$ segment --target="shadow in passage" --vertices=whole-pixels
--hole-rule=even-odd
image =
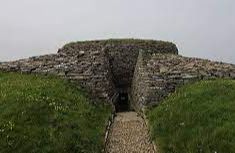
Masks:
[[[115,108],[116,106],[116,112],[125,112],[130,111],[129,101],[128,94],[127,92],[120,92],[117,100],[116,104]]]

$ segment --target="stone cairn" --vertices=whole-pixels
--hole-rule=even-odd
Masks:
[[[15,61],[0,63],[0,70],[3,71],[12,72],[33,73],[59,76],[78,84],[90,93],[91,97],[106,102],[114,104],[117,102],[117,98],[120,92],[125,92],[129,94],[131,108],[137,111],[143,111],[146,106],[156,105],[170,93],[174,92],[176,87],[187,83],[191,81],[195,81],[205,79],[226,78],[235,79],[235,65],[195,58],[189,58],[178,55],[178,50],[175,44],[169,42],[149,40],[126,39],[114,40],[109,40],[77,42],[68,44],[58,50],[58,54],[54,54],[28,58]]]

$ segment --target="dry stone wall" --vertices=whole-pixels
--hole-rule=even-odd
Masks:
[[[59,49],[57,54],[41,56],[9,62],[0,63],[0,70],[9,71],[17,71],[27,73],[37,73],[57,75],[78,83],[83,87],[95,98],[102,99],[106,101],[112,101],[114,102],[118,94],[119,89],[127,90],[131,85],[136,62],[139,50],[142,49],[147,52],[170,53],[177,54],[178,52],[176,45],[172,43],[160,41],[138,40],[127,39],[125,40],[115,40],[93,41],[70,43]]]
[[[140,50],[151,53],[151,52],[158,53],[165,53],[178,54],[178,50],[176,46],[176,45],[173,44],[168,42],[158,41],[145,41],[138,40],[134,41],[125,42],[121,41],[112,41],[104,46],[106,47],[104,48],[107,53],[113,78],[113,82],[114,82],[117,88],[126,88],[131,86],[132,82],[132,80],[138,56]]]
[[[3,63],[0,65],[0,69],[6,71],[16,71],[28,73],[39,73],[49,75],[47,74],[57,75],[64,78],[71,80],[71,81],[79,83],[80,86],[84,88],[95,98],[102,99],[108,101],[115,91],[114,90],[113,84],[111,80],[111,75],[109,70],[108,72],[109,65],[108,61],[105,57],[105,53],[104,50],[95,48],[87,48],[86,52],[82,50],[75,51],[70,54],[64,53],[59,50],[58,54],[48,55],[36,57],[10,62]]]
[[[148,55],[141,53],[138,59],[133,80],[132,91],[133,106],[134,106],[136,110],[142,111],[147,106],[151,106],[159,104],[163,99],[171,93],[174,92],[176,87],[186,84],[190,82],[206,79],[225,78],[235,79],[235,65],[218,62],[215,62],[207,60],[197,58],[193,58],[183,57],[178,55],[168,54],[154,54]]]
[[[77,83],[88,91],[94,99],[100,99],[104,101],[115,103],[120,91],[124,91],[128,93],[131,98],[130,101],[131,107],[141,111],[145,106],[156,105],[165,97],[170,93],[174,91],[177,86],[185,83],[191,80],[195,80],[219,77],[224,77],[235,78],[234,65],[208,61],[206,60],[191,58],[186,58],[178,55],[178,50],[175,44],[168,42],[148,40],[142,40],[126,39],[124,40],[114,40],[94,41],[70,43],[59,49],[57,54],[54,54],[41,56],[9,62],[0,63],[0,70],[7,71],[15,71],[27,73],[53,74]]]

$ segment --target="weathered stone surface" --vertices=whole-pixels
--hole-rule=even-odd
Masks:
[[[199,80],[203,79],[226,78],[230,78],[235,79],[234,72],[235,74],[235,65],[218,62],[215,62],[207,60],[195,58],[182,57],[182,56],[170,54],[153,54],[144,56],[142,52],[139,56],[136,66],[132,86],[132,104],[135,109],[140,111],[146,106],[157,105],[164,98],[170,93],[175,91],[175,88],[182,85],[190,82]]]
[[[156,105],[170,93],[174,91],[177,86],[193,81],[201,79],[220,78],[235,78],[235,69],[234,65],[193,58],[189,58],[178,56],[178,50],[175,44],[161,41],[137,40],[107,40],[105,41],[95,41],[71,43],[60,49],[57,54],[54,54],[41,56],[9,62],[0,63],[0,70],[7,71],[15,71],[27,73],[37,73],[58,75],[59,76],[80,84],[84,88],[95,98],[101,99],[107,102],[111,101],[114,103],[117,96],[120,91],[124,91],[129,94],[131,102],[131,106],[137,110],[142,110],[145,106]]]

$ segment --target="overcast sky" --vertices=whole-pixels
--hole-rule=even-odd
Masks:
[[[139,38],[163,40],[172,41],[177,44],[181,55],[205,58],[227,62],[235,63],[235,0],[0,0],[0,61],[12,60],[37,55],[52,53],[56,53],[58,48],[62,47],[66,43],[72,41],[97,39],[116,38]]]

